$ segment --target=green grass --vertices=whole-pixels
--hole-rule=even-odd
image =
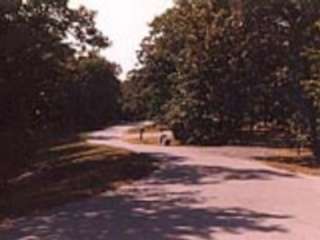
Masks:
[[[167,126],[159,124],[151,124],[153,125],[148,125],[144,127],[145,133],[153,133],[160,132],[160,130],[161,130],[165,131],[170,129]],[[135,127],[130,129],[129,129],[127,133],[130,134],[138,134],[140,131],[141,127]]]
[[[286,170],[291,172],[302,173],[304,174],[320,176],[320,162],[315,159],[310,149],[306,148],[299,153],[297,149],[291,148],[285,148],[281,149],[275,149],[273,154],[270,156],[256,158],[256,160],[261,161],[273,167]]]
[[[99,145],[90,144],[81,139],[74,139],[67,141],[61,141],[59,144],[51,146],[38,152],[32,168],[30,171],[16,178],[11,180],[9,188],[0,194],[0,220],[13,216],[18,216],[36,212],[85,198],[95,196],[105,191],[113,189],[122,184],[126,184],[138,179],[148,176],[152,171],[156,169],[156,161],[145,155],[132,153],[126,150]]]

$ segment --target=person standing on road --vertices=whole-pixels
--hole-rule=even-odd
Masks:
[[[140,127],[139,132],[139,137],[141,143],[143,140],[144,131],[145,131],[144,127]]]

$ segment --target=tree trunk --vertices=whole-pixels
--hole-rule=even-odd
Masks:
[[[8,184],[9,186],[8,182],[8,178],[4,175],[6,174],[3,174],[0,180],[0,195],[1,197],[1,193],[7,194],[6,193],[8,189]]]
[[[310,118],[310,122],[311,136],[312,149],[315,157],[316,157],[317,161],[320,162],[320,148],[319,131],[317,121],[316,113],[314,112]]]

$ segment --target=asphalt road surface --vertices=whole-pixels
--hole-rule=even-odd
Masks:
[[[320,178],[294,174],[272,168],[251,159],[269,154],[268,149],[243,147],[166,147],[155,146],[133,145],[122,141],[121,136],[131,125],[112,127],[92,134],[87,138],[91,142],[125,148],[138,152],[151,154],[161,160],[161,168],[152,174],[149,178],[136,182],[132,185],[123,187],[114,192],[107,192],[95,198],[59,207],[38,215],[24,217],[14,220],[13,228],[5,232],[0,232],[1,240],[160,240],[320,240]]]

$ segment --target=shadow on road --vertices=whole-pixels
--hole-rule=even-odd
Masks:
[[[189,185],[212,184],[221,184],[227,181],[264,181],[271,180],[277,178],[296,178],[297,176],[293,174],[282,172],[270,170],[251,168],[250,169],[244,168],[234,168],[216,165],[212,166],[200,165],[193,165],[183,164],[185,159],[182,157],[174,157],[166,154],[158,153],[151,155],[155,158],[162,159],[163,162],[161,170],[157,172],[155,177],[151,181],[155,184],[180,184]],[[215,161],[219,162],[219,158]]]
[[[172,240],[187,239],[184,237],[199,237],[196,239],[214,239],[214,232],[225,232],[236,235],[244,232],[251,231],[268,233],[275,232],[285,233],[286,229],[278,225],[269,225],[264,222],[269,220],[290,218],[288,216],[263,213],[241,208],[211,208],[209,209],[188,207],[186,203],[180,199],[149,201],[144,201],[123,195],[125,196],[112,196],[102,197],[83,203],[71,206],[60,211],[56,210],[50,213],[30,219],[26,218],[22,218],[18,222],[14,233],[3,234],[1,239],[5,240],[20,239],[33,236],[31,239],[70,239],[86,240],[84,239],[137,240],[148,239],[159,240],[168,239]]]
[[[114,193],[106,193],[93,199],[71,204],[51,210],[47,213],[18,219],[10,229],[1,233],[2,240],[24,239],[28,237],[32,239],[97,240],[152,240],[180,240],[193,238],[198,239],[214,239],[215,234],[226,233],[236,236],[247,232],[274,233],[286,233],[287,229],[281,225],[271,223],[291,218],[292,216],[259,212],[244,208],[232,207],[221,208],[215,207],[200,207],[203,202],[198,196],[197,192],[188,187],[181,191],[168,190],[160,191],[162,185],[179,183],[185,185],[217,184],[226,181],[268,180],[273,178],[292,177],[292,175],[257,169],[237,169],[222,167],[190,166],[182,164],[184,159],[161,154],[155,153],[151,156],[161,158],[166,162],[161,169],[144,182],[145,188],[133,187]],[[210,178],[209,182],[203,180]]]

